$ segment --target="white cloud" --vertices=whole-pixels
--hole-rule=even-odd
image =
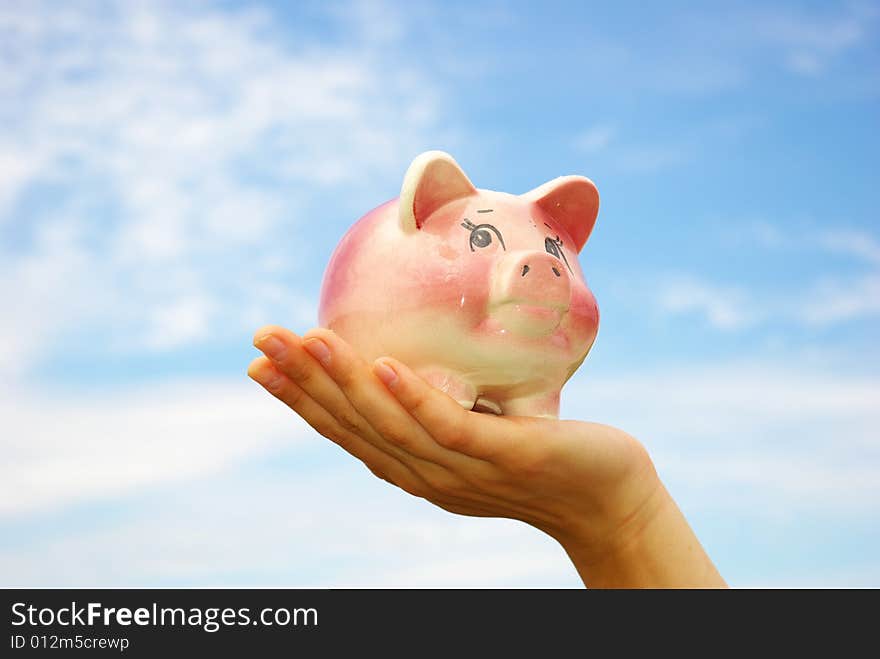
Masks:
[[[62,533],[49,533],[23,551],[21,547],[0,548],[0,583],[67,586],[150,586],[159,584],[330,587],[494,587],[548,585],[578,587],[582,585],[572,565],[557,542],[519,522],[457,517],[409,496],[375,478],[337,451],[338,459],[321,468],[278,470],[258,477],[229,470],[212,478],[155,489],[137,501],[123,518],[107,522],[93,518]],[[274,453],[290,461],[290,450]]]
[[[613,74],[631,84],[635,80],[666,93],[691,94],[710,94],[760,83],[776,73],[774,65],[784,74],[821,80],[823,85],[817,88],[826,96],[841,88],[837,83],[865,77],[864,67],[848,66],[854,57],[871,57],[870,44],[876,40],[879,11],[868,3],[853,2],[800,7],[748,6],[723,9],[715,6],[709,11],[670,12],[668,21],[659,28],[666,37],[658,50],[649,39],[627,58],[641,67],[641,75],[627,71],[627,76],[620,76],[622,58],[604,59],[617,63]]]
[[[880,315],[880,273],[856,278],[828,280],[816,284],[804,303],[798,310],[799,317],[808,324],[819,325],[828,325],[856,319]]]
[[[0,516],[7,517],[66,507],[85,501],[113,499],[169,482],[201,477],[229,468],[244,459],[267,452],[312,434],[302,421],[264,393],[243,374],[240,382],[192,381],[145,385],[112,392],[73,395],[50,391],[6,391],[0,400],[0,415],[3,419],[3,433],[0,448],[4,459],[0,468]]]
[[[631,141],[621,142],[618,129],[611,124],[599,124],[586,130],[573,138],[571,145],[577,152],[596,157],[601,157],[603,162],[608,166],[627,174],[642,174],[656,172],[680,165],[690,158],[694,150],[691,144],[694,136],[699,130],[683,137],[677,145],[655,144],[637,144]],[[608,148],[613,144],[614,148]]]
[[[518,522],[457,517],[409,496],[379,480],[251,382],[203,381],[171,382],[60,398],[50,392],[4,392],[0,405],[4,426],[0,472],[0,522],[14,525],[21,520],[83,519],[55,531],[50,522],[40,536],[17,535],[16,542],[0,549],[0,582],[9,585],[153,585],[157,583],[325,586],[497,586],[548,583],[578,587],[580,580],[560,547],[552,540]],[[122,514],[106,519],[89,511],[111,504],[121,505]]]
[[[609,423],[631,432],[648,446],[662,475],[689,497],[689,506],[710,510],[728,506],[739,511],[757,504],[757,511],[782,511],[795,516],[804,508],[833,510],[848,514],[875,508],[880,498],[880,381],[875,377],[855,377],[782,365],[743,363],[722,364],[686,367],[630,375],[577,377],[563,391],[563,411],[566,416]]]
[[[794,575],[767,575],[760,579],[754,579],[751,583],[741,584],[745,588],[782,588],[786,589],[799,588],[877,588],[880,583],[880,564],[873,559],[865,563],[852,565],[843,565],[827,570],[813,570],[807,573]]]
[[[843,223],[831,229],[817,228],[814,223],[800,222],[787,226],[762,219],[745,219],[739,220],[729,220],[724,224],[736,228],[735,234],[738,240],[757,244],[762,247],[775,250],[810,251],[853,257],[855,261],[871,266],[880,266],[880,243],[874,235],[867,231],[848,227]]]
[[[579,586],[578,575],[556,542],[516,521],[454,517],[377,480],[351,458],[294,420],[294,415],[256,388],[213,382],[177,382],[158,388],[97,392],[47,409],[42,396],[4,397],[3,417],[11,431],[4,434],[0,500],[7,524],[22,518],[45,529],[36,535],[21,533],[0,551],[0,582],[8,584],[117,586],[132,585],[455,586]],[[839,519],[872,513],[880,497],[880,381],[763,364],[717,364],[696,368],[576,378],[563,391],[564,416],[608,422],[632,433],[648,446],[663,479],[688,514],[732,514],[754,527],[822,512]],[[95,515],[88,502],[124,504],[110,517]],[[51,520],[64,517],[68,522],[55,529]]]
[[[827,231],[820,234],[817,240],[819,246],[827,250],[856,257],[880,268],[880,242],[872,235],[864,231],[840,229],[833,231]]]
[[[142,340],[147,348],[159,350],[177,347],[209,336],[210,321],[216,306],[211,300],[204,297],[191,296],[172,301],[162,308],[152,310],[145,332],[145,336]]]
[[[849,48],[861,42],[866,32],[856,16],[846,16],[831,20],[824,16],[807,18],[803,16],[792,15],[778,16],[776,20],[766,20],[762,26],[767,35],[782,43],[797,47],[813,48],[833,53]]]
[[[574,138],[573,143],[576,148],[588,154],[604,151],[613,141],[617,133],[616,127],[610,124],[597,124]]]
[[[0,263],[0,297],[4,305],[4,313],[0,315],[0,373],[10,374],[19,372],[27,368],[40,349],[50,349],[55,334],[67,326],[81,322],[83,317],[97,313],[97,301],[92,294],[103,286],[102,277],[91,267],[91,257],[78,243],[79,226],[62,220],[40,226],[32,251],[21,256],[9,255]]]
[[[575,151],[594,157],[591,166],[599,165],[628,174],[645,174],[683,166],[710,153],[713,157],[725,145],[742,141],[753,129],[756,120],[743,115],[728,115],[698,122],[692,122],[672,135],[666,135],[663,140],[657,141],[656,136],[646,137],[640,135],[641,129],[637,124],[623,130],[617,123],[603,122],[594,124],[573,137],[570,144]]]
[[[687,159],[686,149],[679,145],[675,146],[661,145],[645,145],[643,146],[630,146],[622,148],[615,158],[616,163],[622,170],[627,172],[644,173],[657,172],[680,164]]]
[[[725,222],[725,228],[736,227],[731,233],[738,240],[743,240],[747,242],[755,242],[762,247],[771,248],[781,248],[787,246],[793,242],[791,236],[778,225],[762,219],[742,219]]]
[[[874,12],[864,12],[858,5],[851,5],[844,14],[835,16],[798,14],[793,12],[765,11],[757,23],[759,34],[767,41],[781,48],[784,52],[784,62],[791,72],[803,75],[814,76],[825,73],[842,54],[858,46],[865,41]]]
[[[719,287],[693,277],[680,277],[668,281],[661,287],[657,295],[657,303],[662,311],[671,314],[696,314],[702,316],[713,327],[723,330],[737,330],[751,325],[755,320],[750,314],[751,305],[744,291],[731,287]]]
[[[801,257],[808,260],[801,266],[811,271],[799,281],[798,290],[783,290],[777,285],[763,285],[759,288],[715,283],[695,275],[662,277],[654,290],[654,305],[663,313],[673,315],[690,313],[702,315],[710,325],[720,330],[739,330],[773,322],[780,322],[809,327],[828,326],[876,317],[880,312],[880,242],[869,232],[844,227],[820,231],[811,226],[786,227],[763,220],[728,221],[724,225],[738,227],[732,243],[738,246],[742,242],[787,254],[790,259]],[[841,274],[827,258],[831,254],[850,259],[849,265],[863,269],[852,274]]]
[[[814,53],[801,51],[788,54],[786,61],[786,65],[792,71],[801,75],[816,76],[823,73],[826,65],[825,61]]]
[[[267,312],[270,304],[260,289],[279,279],[267,264],[283,263],[286,278],[314,265],[296,237],[308,212],[329,193],[348,190],[339,209],[341,224],[353,220],[358,199],[365,199],[361,212],[380,202],[370,186],[385,176],[397,178],[443,111],[439,89],[414,66],[400,62],[394,52],[397,29],[381,32],[344,21],[347,38],[335,46],[317,43],[295,23],[281,28],[275,16],[259,9],[227,10],[204,3],[64,4],[33,2],[0,6],[0,91],[9,99],[0,112],[0,219],[23,239],[0,252],[0,281],[8,282],[14,305],[28,313],[5,315],[1,331],[22,359],[48,358],[53,343],[73,332],[91,332],[97,342],[126,334],[128,350],[177,348],[207,337],[216,341],[240,330],[242,306]],[[67,243],[48,251],[39,236],[49,226],[67,227]],[[291,286],[286,304],[311,294],[311,289]],[[317,272],[305,278],[316,289]]]
[[[354,572],[340,575],[336,582],[339,587],[347,586],[385,588],[403,587],[426,588],[436,587],[451,588],[570,587],[580,589],[583,585],[560,544],[537,531],[515,522],[507,522],[515,526],[506,532],[499,532],[499,519],[488,522],[481,520],[471,525],[481,536],[465,542],[452,535],[458,526],[450,523],[445,529],[435,524],[423,538],[428,542],[420,543],[425,547],[414,547],[419,552],[410,555],[420,557],[406,564],[389,566],[375,573]]]

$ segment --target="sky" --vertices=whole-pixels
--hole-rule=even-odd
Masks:
[[[246,377],[255,328],[273,322],[301,332],[315,325],[322,272],[338,240],[358,217],[398,194],[406,166],[423,150],[451,152],[477,187],[520,194],[563,174],[582,174],[595,181],[602,199],[598,222],[579,260],[602,313],[598,339],[586,361],[562,391],[562,417],[614,424],[638,437],[723,576],[735,587],[880,587],[880,219],[875,201],[880,182],[880,2],[679,3],[495,2],[13,2],[0,2],[0,584],[7,586],[579,587],[577,574],[556,541],[517,521],[456,517],[391,487],[310,428]]]

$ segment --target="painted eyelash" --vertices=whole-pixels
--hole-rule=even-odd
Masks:
[[[562,248],[563,242],[557,233],[555,239],[548,237],[545,239],[555,244],[559,253],[563,261],[568,268],[573,275],[573,270],[568,262],[564,252]]]

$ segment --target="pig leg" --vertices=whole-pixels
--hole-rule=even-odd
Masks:
[[[455,373],[446,370],[434,368],[423,369],[418,371],[418,375],[424,379],[430,385],[442,391],[457,401],[461,406],[467,410],[472,410],[477,397],[476,388],[471,384],[463,379]]]
[[[532,396],[524,397],[502,401],[501,406],[504,415],[519,416],[527,416],[553,418],[558,418],[560,401],[560,393],[557,391],[550,394],[544,393]]]

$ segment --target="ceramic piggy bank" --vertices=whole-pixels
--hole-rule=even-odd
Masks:
[[[591,233],[599,207],[598,191],[591,181],[581,176],[562,176],[520,196],[476,188],[449,154],[433,150],[415,158],[405,175],[400,197],[374,209],[353,225],[338,245],[325,272],[319,310],[320,324],[336,332],[369,361],[387,354],[407,364],[432,385],[446,392],[467,409],[506,415],[558,416],[560,389],[585,358],[597,334],[599,315],[595,299],[585,282],[577,257]]]

